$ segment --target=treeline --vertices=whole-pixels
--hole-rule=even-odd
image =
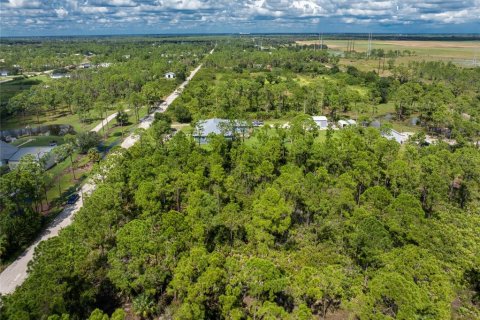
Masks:
[[[164,39],[148,38],[114,38],[94,38],[74,39],[62,38],[56,39],[32,40],[18,41],[11,39],[3,39],[0,42],[0,53],[5,62],[0,62],[0,68],[4,69],[15,68],[23,70],[25,72],[38,72],[65,67],[66,66],[79,64],[87,58],[92,59],[93,63],[110,62],[120,62],[125,61],[125,56],[138,57],[152,56],[156,57],[163,53],[170,53],[174,52],[181,54],[206,52],[203,47],[212,47],[212,40],[198,41],[190,41],[187,39],[171,42]]]
[[[0,319],[57,319],[62,318],[78,319],[108,317],[115,309],[124,308],[129,315],[146,319],[160,317],[182,319],[224,318],[307,319],[335,314],[362,319],[413,318],[449,319],[456,314],[466,319],[478,319],[480,247],[480,155],[477,149],[469,147],[452,148],[445,144],[423,147],[413,143],[402,146],[381,137],[376,129],[351,128],[334,133],[329,131],[325,141],[320,140],[312,120],[306,116],[297,116],[289,129],[260,129],[244,144],[239,138],[228,142],[222,137],[212,137],[209,148],[205,149],[180,132],[165,144],[158,136],[160,126],[156,125],[142,136],[141,142],[128,151],[124,150],[108,158],[99,173],[103,180],[76,217],[74,223],[55,238],[40,244],[30,268],[30,276],[14,294],[4,297]],[[113,318],[124,317],[118,309]]]
[[[187,44],[154,46],[149,42],[142,46],[134,45],[129,42],[124,44],[119,43],[111,47],[103,45],[99,46],[103,50],[111,50],[106,56],[114,60],[105,60],[97,56],[91,61],[108,62],[113,64],[106,68],[76,70],[72,72],[71,78],[65,78],[48,82],[48,84],[33,86],[29,89],[20,92],[6,101],[2,101],[0,113],[3,117],[15,116],[21,119],[27,114],[35,114],[39,118],[42,113],[49,111],[55,111],[59,108],[68,108],[72,114],[77,114],[82,122],[86,122],[91,118],[104,118],[107,111],[115,104],[124,104],[128,108],[133,108],[138,115],[138,108],[144,105],[152,106],[162,101],[163,97],[172,92],[178,83],[184,80],[191,69],[197,65],[199,61],[208,50],[208,46],[191,45]],[[173,81],[164,80],[164,74],[170,71],[176,72],[177,79]],[[92,51],[97,47],[93,42]],[[128,55],[121,54],[129,51]]]
[[[224,68],[216,68],[212,67],[203,69],[182,94],[173,104],[171,109],[176,113],[187,109],[192,118],[197,120],[207,116],[234,118],[256,117],[263,119],[276,118],[300,112],[311,114],[331,114],[332,119],[336,119],[339,112],[355,111],[367,117],[372,116],[378,103],[387,103],[390,99],[391,93],[398,84],[393,78],[381,78],[374,72],[364,73],[352,67],[342,73],[338,67],[327,68],[322,64],[323,71],[312,69],[311,74],[305,70],[302,74],[312,78],[311,83],[305,84],[298,80],[298,73],[279,67],[269,70],[254,67]],[[182,117],[177,115],[177,120],[182,121]]]

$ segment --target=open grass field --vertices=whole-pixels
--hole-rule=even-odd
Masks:
[[[64,137],[62,136],[27,136],[18,139],[11,143],[12,145],[24,147],[45,146],[49,146],[51,141],[56,141],[57,145],[60,145],[64,143]]]
[[[414,51],[416,55],[442,59],[446,58],[457,59],[472,59],[476,49],[480,54],[480,41],[410,41],[396,40],[378,41],[372,40],[372,49],[397,50],[403,51],[404,50]],[[324,40],[324,42],[330,49],[334,50],[347,51],[348,40]],[[355,51],[360,52],[366,52],[368,47],[368,40],[355,40]],[[319,41],[298,41],[299,44],[319,44]]]
[[[31,77],[33,78],[13,80],[1,83],[0,84],[0,103],[5,103],[9,101],[12,97],[24,90],[28,90],[31,86],[40,84],[45,80],[37,77]]]
[[[23,128],[27,125],[33,127],[44,125],[59,124],[65,124],[73,126],[73,127],[76,132],[87,131],[95,127],[101,120],[100,116],[95,114],[92,111],[91,118],[86,122],[81,122],[79,116],[71,114],[68,108],[64,108],[62,109],[58,109],[54,111],[50,111],[40,114],[39,118],[34,114],[27,114],[25,117],[20,115],[7,118],[0,119],[0,129],[3,130]],[[114,110],[108,110],[108,115],[117,112]]]
[[[399,40],[387,40],[383,41],[377,40],[372,40],[372,49],[382,49],[386,51],[392,50],[393,51],[398,50],[402,52],[405,50],[411,51],[411,55],[406,55],[395,58],[397,63],[407,63],[410,61],[426,60],[427,61],[451,61],[462,66],[469,67],[473,66],[473,59],[476,53],[477,61],[480,56],[480,41],[421,41]],[[348,40],[324,40],[324,42],[332,51],[347,51]],[[366,52],[368,47],[368,40],[355,40],[354,49],[358,52]],[[370,70],[378,66],[377,60],[364,61],[358,67],[361,69]],[[319,41],[297,41],[298,44],[305,45],[319,44]],[[348,59],[342,59],[341,64],[351,64],[355,61],[348,61]]]

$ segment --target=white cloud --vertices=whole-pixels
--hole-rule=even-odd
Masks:
[[[69,15],[68,14],[69,12],[63,8],[59,8],[61,9],[54,9],[55,12],[59,18],[64,18]]]
[[[401,0],[247,0],[241,1],[219,0],[43,0],[3,0],[2,5],[0,25],[7,32],[13,31],[30,30],[32,24],[42,23],[42,27],[46,30],[61,27],[65,29],[82,30],[81,23],[88,24],[94,30],[96,26],[103,29],[107,24],[113,31],[120,28],[129,31],[135,28],[140,30],[147,25],[153,30],[157,27],[175,29],[182,28],[196,32],[207,30],[220,32],[230,30],[244,31],[243,28],[250,28],[252,32],[269,31],[285,32],[303,30],[317,31],[315,25],[324,28],[329,28],[334,32],[362,31],[357,28],[358,24],[364,29],[401,28],[408,25],[441,26],[449,32],[448,25],[457,25],[468,24],[480,27],[480,0]],[[21,22],[27,19],[34,21],[23,26]],[[479,30],[465,30],[473,33]]]
[[[9,0],[7,4],[7,7],[12,8],[26,9],[29,8],[38,8],[42,5],[40,1],[32,0]]]

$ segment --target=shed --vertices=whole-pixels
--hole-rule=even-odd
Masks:
[[[165,74],[165,78],[168,79],[174,79],[176,76],[177,75],[173,72],[169,72]]]
[[[338,126],[339,128],[343,128],[347,126],[354,126],[356,125],[356,121],[351,119],[347,119],[349,120],[339,120],[338,122]]]
[[[326,116],[312,116],[313,121],[315,122],[320,129],[327,129],[328,127],[328,120]]]

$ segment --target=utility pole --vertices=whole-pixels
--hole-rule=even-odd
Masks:
[[[478,48],[475,48],[474,51],[474,55],[472,63],[475,68],[477,65],[477,54]]]
[[[369,33],[368,41],[367,52],[367,58],[369,58],[371,54],[372,46],[372,33]]]

